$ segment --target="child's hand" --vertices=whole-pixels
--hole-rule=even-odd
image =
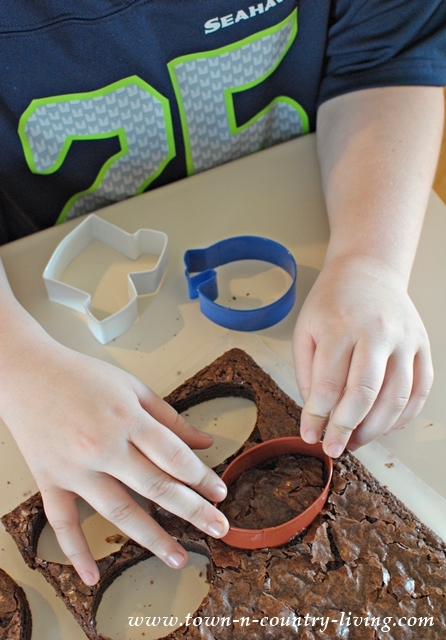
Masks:
[[[302,437],[309,442],[319,441],[325,428],[324,450],[333,457],[338,457],[347,445],[351,451],[381,435],[399,428],[416,416],[421,409],[432,385],[433,377],[428,338],[422,322],[406,291],[405,284],[400,274],[380,260],[367,256],[349,256],[335,259],[325,265],[306,301],[297,322],[293,345],[298,386],[304,401],[301,425]]]
[[[192,427],[171,407],[133,376],[107,363],[76,353],[52,340],[39,327],[33,336],[8,355],[7,370],[0,392],[1,415],[13,434],[39,486],[49,522],[54,529],[61,547],[85,583],[92,585],[99,579],[98,571],[79,523],[76,501],[79,496],[85,499],[94,509],[119,527],[124,533],[150,550],[171,567],[180,568],[187,562],[187,552],[147,514],[128,493],[124,484],[215,537],[223,536],[229,527],[226,518],[207,501],[222,501],[226,493],[225,484],[189,448],[206,448],[212,444],[212,438]]]

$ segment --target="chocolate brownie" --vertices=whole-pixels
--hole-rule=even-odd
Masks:
[[[336,461],[331,493],[322,512],[308,529],[282,547],[249,551],[232,548],[202,533],[189,524],[151,503],[149,512],[186,548],[206,555],[209,559],[210,591],[192,617],[201,624],[184,625],[166,636],[169,640],[192,639],[220,640],[239,639],[302,639],[395,640],[439,640],[446,628],[446,545],[394,496],[374,478],[354,456],[346,452]],[[178,387],[165,399],[181,412],[208,399],[225,396],[241,396],[252,400],[257,406],[257,420],[252,434],[237,452],[215,469],[220,474],[234,456],[257,443],[279,436],[299,435],[301,410],[247,354],[233,348]],[[110,640],[96,633],[95,615],[104,590],[123,570],[150,556],[149,552],[130,540],[117,551],[99,560],[100,582],[93,587],[85,587],[71,567],[39,559],[35,554],[43,515],[41,497],[35,496],[1,519],[14,538],[27,563],[41,572],[57,591],[90,640]],[[281,456],[268,467],[256,469],[232,490],[225,508],[235,517],[254,527],[275,508],[274,487],[280,487],[280,476],[286,476],[291,490],[282,491],[283,513],[300,502],[303,508],[323,483],[324,470],[319,459],[302,456]],[[266,503],[260,499],[266,484],[264,472],[272,472],[275,478]],[[323,630],[321,624],[304,624],[305,620],[322,616],[330,620]],[[397,626],[397,620],[404,617],[411,620],[425,619],[424,624]],[[265,618],[284,621],[280,626],[262,626],[259,621]],[[376,620],[390,619],[396,624],[385,631]],[[353,617],[364,622],[356,627]],[[245,619],[251,622],[242,626],[238,621]]]
[[[31,639],[32,623],[31,612],[24,591],[3,569],[0,569],[0,640],[27,640]]]
[[[272,458],[255,467],[245,471],[229,486],[227,498],[220,504],[220,509],[226,516],[231,526],[246,529],[259,529],[275,527],[292,519],[309,507],[320,495],[324,489],[327,479],[324,464],[321,460],[305,455],[291,454]]]

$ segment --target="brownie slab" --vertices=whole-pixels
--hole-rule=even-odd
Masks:
[[[0,640],[30,640],[32,629],[32,621],[31,614],[26,596],[22,588],[2,569],[0,569]]]
[[[308,529],[282,547],[252,551],[233,548],[200,532],[191,525],[151,503],[149,509],[152,516],[187,549],[204,554],[209,560],[209,592],[192,618],[202,623],[185,625],[164,636],[170,640],[294,639],[315,640],[321,638],[347,640],[439,640],[446,632],[446,545],[391,493],[376,480],[353,455],[346,453],[335,461],[331,493],[322,512]],[[240,449],[215,469],[220,474],[234,456],[257,443],[276,437],[299,435],[301,410],[245,352],[233,348],[183,383],[165,399],[180,412],[215,397],[240,396],[253,400],[257,408],[256,424],[250,436]],[[131,541],[126,542],[121,549],[98,561],[101,577],[97,586],[86,587],[71,567],[39,559],[35,554],[44,516],[41,500],[38,494],[1,519],[14,538],[26,562],[43,574],[66,604],[90,640],[110,640],[96,632],[95,615],[104,591],[122,571],[153,554]],[[281,456],[273,470],[277,484],[285,474],[292,484],[289,499],[301,501],[302,509],[313,493],[319,493],[324,473],[320,460],[306,456]],[[262,472],[260,468],[230,493],[229,507],[235,518],[251,518],[251,526],[257,526],[260,517],[269,518],[275,507],[273,485],[264,493],[267,500],[262,502]],[[281,626],[261,626],[257,621],[277,618],[289,623]],[[318,623],[304,625],[304,620],[323,617],[329,619],[325,629]],[[425,620],[424,624],[397,626],[397,620]],[[390,631],[383,630],[383,619],[392,619]],[[205,622],[218,618],[222,623],[210,625]],[[285,515],[290,504],[283,495]],[[252,621],[241,626],[236,620]],[[353,618],[364,621],[356,626]]]

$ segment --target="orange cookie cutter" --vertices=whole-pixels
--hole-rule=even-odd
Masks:
[[[221,540],[231,546],[246,549],[258,549],[283,545],[307,528],[321,511],[328,497],[333,471],[333,460],[322,450],[322,443],[308,444],[299,437],[290,436],[273,439],[254,446],[235,458],[224,471],[221,477],[228,487],[245,471],[269,459],[283,455],[297,453],[317,457],[325,462],[328,477],[324,489],[315,501],[306,509],[296,517],[277,526],[261,529],[247,529],[230,526],[228,533]],[[215,503],[216,508],[222,503]]]

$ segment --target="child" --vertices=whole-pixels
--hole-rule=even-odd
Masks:
[[[439,0],[402,3],[398,0],[347,0],[325,1],[266,0],[252,4],[231,0],[182,0],[178,2],[127,0],[71,3],[55,0],[41,9],[21,0],[0,10],[0,45],[3,64],[0,109],[1,234],[4,242],[168,182],[316,128],[331,235],[324,266],[302,309],[293,338],[298,386],[305,401],[301,433],[309,443],[319,440],[325,428],[324,449],[334,457],[400,427],[419,412],[433,382],[427,332],[407,294],[407,285],[436,163],[443,122],[442,84],[446,84],[446,5]],[[208,503],[226,495],[222,482],[189,449],[210,446],[211,438],[193,428],[133,376],[113,366],[72,351],[54,341],[16,302],[3,273],[0,282],[0,415],[11,430],[42,492],[46,513],[63,550],[87,584],[95,584],[99,574],[79,524],[75,499],[81,495],[99,512],[174,568],[185,566],[186,552],[130,498],[123,483],[216,537],[226,534],[226,519]],[[46,450],[51,440],[51,463]]]

